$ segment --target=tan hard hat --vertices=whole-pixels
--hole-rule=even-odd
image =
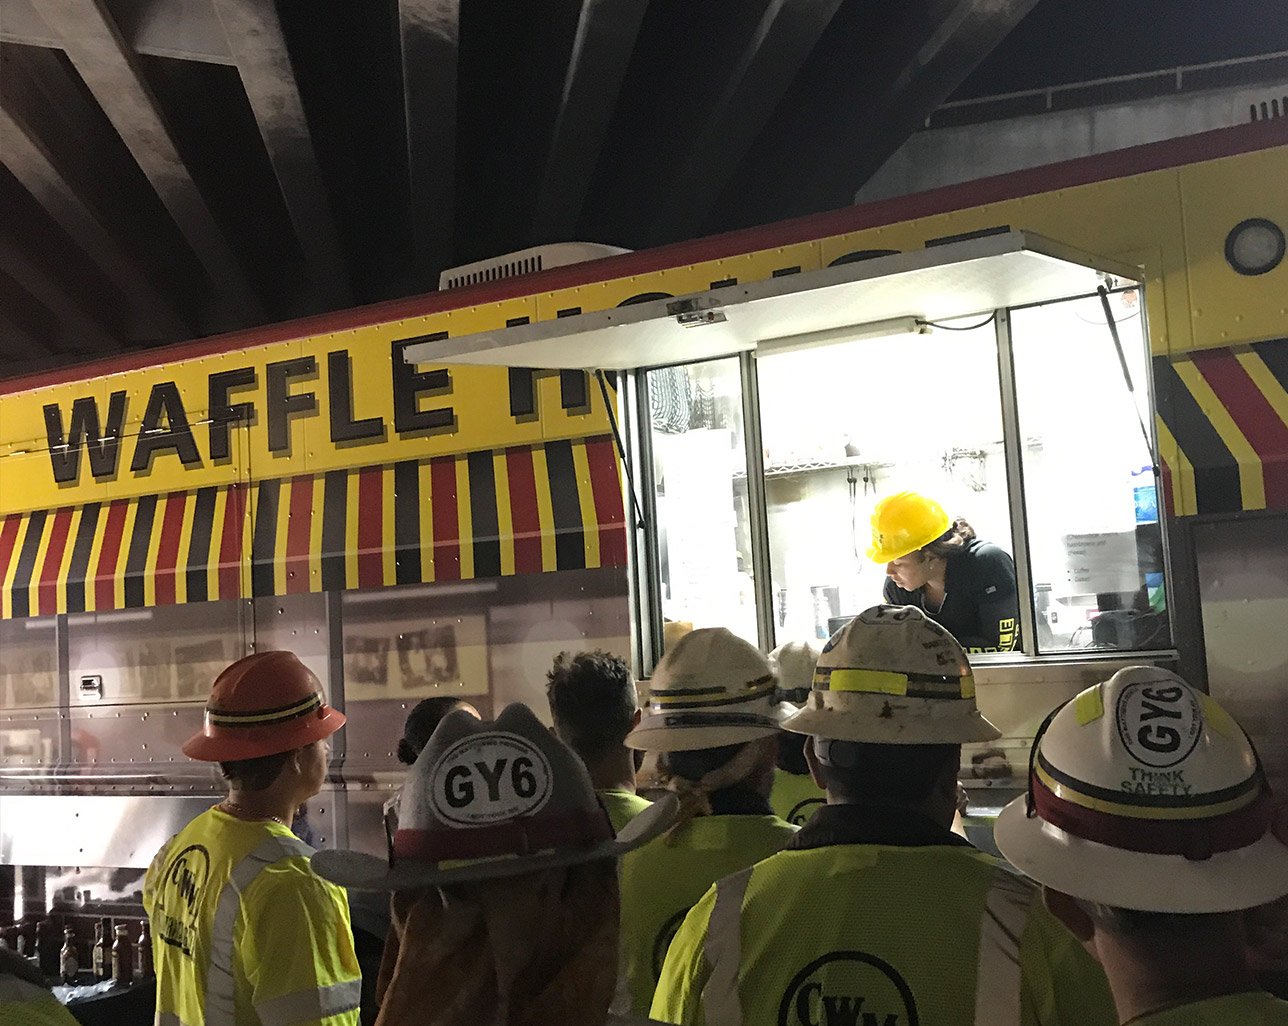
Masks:
[[[1001,734],[977,709],[973,674],[965,652],[950,633],[915,607],[883,605],[865,610],[832,636],[818,661],[807,704],[783,725],[789,731],[832,739],[877,744],[957,744],[995,740]]]
[[[757,648],[724,628],[701,628],[684,635],[662,659],[649,682],[649,704],[640,723],[624,741],[632,749],[661,752],[698,750],[742,743],[775,734],[793,708],[777,699],[775,676],[765,656]]]

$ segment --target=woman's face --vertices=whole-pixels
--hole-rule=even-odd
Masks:
[[[919,550],[889,562],[886,567],[887,576],[900,588],[910,592],[915,591],[927,584],[931,579],[931,572],[934,568],[934,562]]]

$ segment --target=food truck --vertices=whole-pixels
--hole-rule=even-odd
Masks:
[[[1005,736],[962,757],[973,838],[988,846],[990,816],[1022,787],[1029,741],[1052,706],[1130,662],[1167,664],[1220,695],[1252,730],[1272,778],[1288,782],[1288,755],[1274,721],[1283,702],[1288,559],[1280,538],[1288,497],[1288,265],[1284,264],[1288,123],[1272,120],[677,245],[536,271],[540,255],[469,275],[473,283],[431,294],[0,383],[0,885],[0,917],[137,915],[141,873],[162,841],[222,792],[213,768],[184,759],[178,745],[200,726],[205,693],[219,668],[248,651],[289,647],[311,667],[350,721],[335,740],[328,786],[306,811],[315,843],[385,851],[380,807],[402,775],[394,753],[407,710],[424,696],[460,695],[487,715],[518,699],[544,714],[544,675],[560,649],[601,648],[627,655],[646,686],[669,622],[727,627],[766,650],[791,639],[824,639],[844,619],[881,599],[885,568],[866,559],[869,516],[878,497],[907,488],[927,493],[1015,558],[1019,603],[1015,651],[974,655],[979,704]]]

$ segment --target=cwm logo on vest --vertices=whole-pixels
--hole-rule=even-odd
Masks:
[[[210,859],[207,849],[201,845],[190,845],[178,853],[168,864],[160,886],[156,904],[161,914],[154,928],[158,937],[164,942],[191,957],[197,940],[197,919],[201,908],[209,874]]]
[[[779,1009],[778,1026],[920,1026],[914,998],[908,985],[892,966],[875,956],[855,951],[836,951],[823,956],[806,965],[792,980],[783,996]]]

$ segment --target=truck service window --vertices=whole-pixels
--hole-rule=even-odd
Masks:
[[[1152,430],[1140,294],[1134,288],[1108,295],[1136,397],[1129,392],[1100,298],[1078,299],[1013,311],[1011,325],[1033,585],[1039,651],[1166,649],[1172,644],[1167,614],[1159,504],[1162,494],[1143,429]]]
[[[757,357],[776,639],[828,638],[839,621],[883,600],[887,564],[870,561],[871,515],[879,498],[910,489],[938,501],[952,518],[965,517],[980,538],[1011,554],[1011,533],[995,330],[986,314],[920,333],[857,340]]]
[[[724,626],[755,644],[757,635],[751,556],[740,368],[736,357],[648,371],[663,618],[700,627]]]

